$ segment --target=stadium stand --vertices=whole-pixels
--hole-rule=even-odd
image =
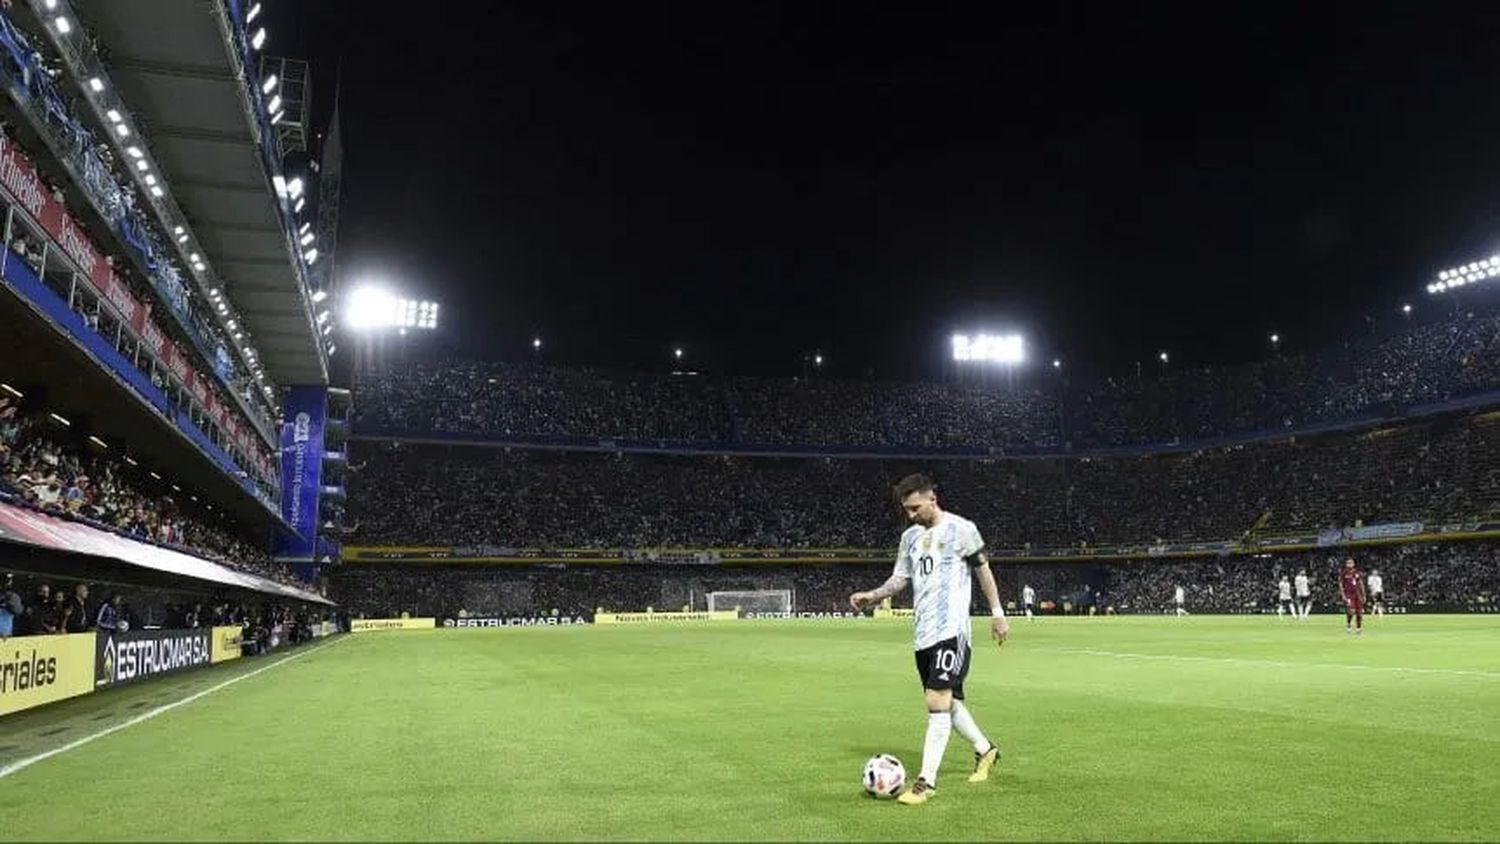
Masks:
[[[777,379],[607,372],[453,359],[414,363],[360,376],[356,431],[366,435],[434,436],[524,442],[595,444],[602,440],[660,446],[890,452],[1053,453],[1069,449],[1194,442],[1230,435],[1273,435],[1331,423],[1358,423],[1388,417],[1417,406],[1485,396],[1500,389],[1500,315],[1468,313],[1428,324],[1402,324],[1398,329],[1305,354],[1281,356],[1237,366],[1114,378],[1071,386],[995,388],[835,379]]]
[[[351,518],[359,544],[464,545],[486,543],[524,547],[733,547],[832,548],[889,546],[901,527],[886,490],[900,476],[921,469],[937,478],[943,502],[980,523],[992,548],[1044,548],[1175,540],[1233,540],[1251,531],[1302,532],[1377,522],[1460,522],[1500,517],[1500,420],[1492,416],[1445,416],[1372,431],[1279,439],[1193,452],[1099,458],[875,459],[580,452],[385,443],[364,443],[351,484]]]
[[[0,3],[0,486],[0,636],[92,632],[157,640],[188,630],[196,666],[211,627],[243,627],[243,636],[215,635],[214,653],[252,653],[330,631],[337,614],[319,591],[314,565],[299,569],[272,558],[273,541],[293,532],[282,509],[277,384],[326,385],[326,354],[312,310],[311,251],[298,244],[320,211],[274,186],[288,183],[289,162],[304,173],[318,164],[305,155],[292,162],[281,150],[244,23],[250,12],[235,2],[203,5],[190,13],[172,4],[85,3]],[[150,74],[162,49],[192,52],[194,74]],[[53,699],[41,694],[22,707]]]
[[[1196,611],[1253,612],[1268,608],[1278,574],[1306,567],[1331,603],[1336,561],[1347,543],[1377,537],[1415,544],[1355,548],[1366,568],[1383,569],[1394,601],[1412,607],[1493,608],[1497,543],[1422,541],[1488,535],[1500,521],[1500,412],[1500,317],[1468,313],[1340,343],[1306,355],[1280,355],[1246,365],[1033,389],[858,381],[635,374],[459,360],[411,362],[360,376],[349,506],[350,543],[378,552],[339,571],[330,589],[357,614],[562,614],[694,606],[711,590],[792,589],[800,612],[833,612],[886,561],[902,523],[886,492],[894,480],[916,470],[934,475],[944,503],[980,524],[1010,596],[1026,581],[1057,606],[1124,612],[1157,612],[1180,583]],[[849,563],[739,566],[736,549],[761,549]],[[434,553],[385,556],[439,564],[417,567],[381,564],[380,547],[429,546]],[[673,554],[718,567],[642,563]]]

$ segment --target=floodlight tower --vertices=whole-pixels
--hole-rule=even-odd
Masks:
[[[967,369],[976,370],[982,382],[987,382],[991,373],[1002,372],[1009,384],[1013,382],[1018,368],[1026,362],[1025,338],[1017,333],[1003,334],[981,333],[974,334],[956,333],[950,337],[951,359],[962,370]]]
[[[341,321],[346,330],[353,335],[356,374],[375,370],[386,361],[393,342],[397,344],[411,332],[433,332],[437,330],[441,312],[441,305],[434,301],[406,298],[383,286],[368,283],[356,286],[341,298]]]

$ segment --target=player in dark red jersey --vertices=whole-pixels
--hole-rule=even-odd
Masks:
[[[1346,605],[1346,632],[1362,636],[1362,618],[1365,602],[1365,581],[1363,573],[1358,569],[1354,559],[1350,556],[1345,562],[1339,580],[1343,599]]]

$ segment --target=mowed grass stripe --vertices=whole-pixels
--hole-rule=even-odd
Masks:
[[[1414,667],[1500,665],[1500,618],[1390,618],[1357,642],[1324,619],[1277,627],[1274,618],[1054,619],[1017,626],[1011,643],[997,650],[978,623],[969,701],[978,718],[1007,751],[995,783],[965,784],[972,749],[955,733],[934,803],[916,810],[863,798],[857,773],[867,755],[891,751],[916,771],[925,722],[904,623],[856,621],[762,622],[669,628],[567,628],[371,633],[16,774],[0,790],[0,815],[19,838],[650,839],[782,840],[799,839],[967,839],[1494,839],[1500,829],[1500,770],[1495,743],[1500,684],[1463,675],[1385,673],[1318,668],[1318,663],[1349,660]],[[1118,659],[1064,650],[1165,654],[1180,640],[1178,655],[1306,663],[1284,668],[1199,660]]]

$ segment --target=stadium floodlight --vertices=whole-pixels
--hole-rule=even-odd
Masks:
[[[144,152],[137,146],[132,146],[126,147],[126,152],[133,158],[139,159],[144,157]]]
[[[86,439],[101,448],[105,449],[109,448],[106,442],[96,436],[91,435]]]
[[[311,298],[314,303],[320,303],[326,299],[328,295],[326,290],[321,289],[314,292]]]
[[[815,354],[813,360],[814,366],[821,367],[824,361],[823,355],[819,354]]]
[[[149,189],[153,197],[160,198],[164,196],[164,190],[159,186],[153,186]]]
[[[1012,365],[1023,363],[1025,359],[1024,338],[1018,334],[995,335],[981,333],[976,335],[954,334],[951,339],[953,360],[959,362],[979,362]]]
[[[276,111],[271,114],[270,121],[272,125],[280,124],[279,123],[284,115],[284,111]]]
[[[23,393],[7,383],[0,382],[0,389],[19,399],[24,397]]]
[[[357,331],[397,328],[403,333],[410,328],[433,330],[437,328],[440,306],[435,302],[405,299],[379,287],[360,287],[351,293],[345,305],[344,317],[347,325]]]
[[[1436,281],[1426,285],[1427,293],[1432,294],[1441,293],[1479,282],[1500,277],[1500,253],[1484,259],[1449,268],[1438,273]]]
[[[311,224],[310,222],[303,222],[298,231],[299,234],[305,234],[310,230]]]
[[[286,196],[287,190],[287,184],[285,178],[280,175],[274,175],[272,179],[275,192],[280,196]]]
[[[260,50],[263,46],[267,37],[267,33],[265,28],[261,27],[253,34],[250,40],[251,46],[256,50]]]
[[[122,115],[118,110],[111,108],[106,111],[106,116],[110,121],[112,123],[121,123],[123,119]]]
[[[1408,303],[1401,305],[1401,312],[1405,315],[1409,316],[1412,312],[1412,306]]]
[[[72,29],[72,23],[64,16],[57,16],[54,21],[57,31],[61,34],[66,35],[70,33]]]
[[[92,91],[96,93],[102,92],[105,86],[102,80],[98,77],[93,77],[89,79],[88,83]]]
[[[181,244],[185,244],[188,240],[189,236],[185,234],[177,236],[177,242]]]
[[[297,200],[294,209],[294,213],[300,213],[305,205],[306,198],[304,197]]]
[[[267,77],[262,84],[262,88],[263,94],[269,95],[272,91],[276,89],[279,79],[277,75],[273,73]]]
[[[288,181],[286,188],[289,197],[295,200],[302,195],[304,187],[303,181],[299,176]]]
[[[1052,362],[1053,369],[1060,369],[1062,365],[1061,359],[1054,358]]]
[[[49,417],[65,427],[71,427],[71,422],[67,419],[55,413],[48,413]]]
[[[229,330],[233,331],[237,328],[237,324],[235,320],[231,319],[226,322],[226,326]]]
[[[261,3],[255,2],[249,9],[245,18],[245,22],[247,25],[253,22],[259,15],[261,11]]]
[[[307,233],[303,234],[300,240],[300,244],[304,246],[312,245],[316,237],[310,232]]]
[[[1280,338],[1278,333],[1272,333],[1269,338],[1270,342],[1274,345],[1279,343]]]
[[[152,174],[147,174],[143,180],[148,186],[152,186],[156,185],[157,181],[156,177]]]
[[[678,347],[679,348],[674,348],[674,355],[675,359],[679,360],[683,357],[684,351],[682,348]]]
[[[306,262],[310,265],[315,263],[319,255],[318,251],[315,247],[305,252],[303,256]]]
[[[123,123],[119,123],[115,127],[118,136],[123,139],[130,137],[131,131],[127,125]]]
[[[532,342],[532,346],[534,350],[540,350],[542,346],[542,341],[540,337],[534,337]]]
[[[1168,352],[1164,351],[1160,351],[1158,357],[1160,362],[1164,364],[1168,362],[1169,358]]]
[[[149,170],[150,165],[146,160],[142,159],[136,162],[136,167],[138,171],[145,172]]]
[[[282,98],[278,94],[272,96],[267,105],[267,112],[274,114],[281,111]]]

